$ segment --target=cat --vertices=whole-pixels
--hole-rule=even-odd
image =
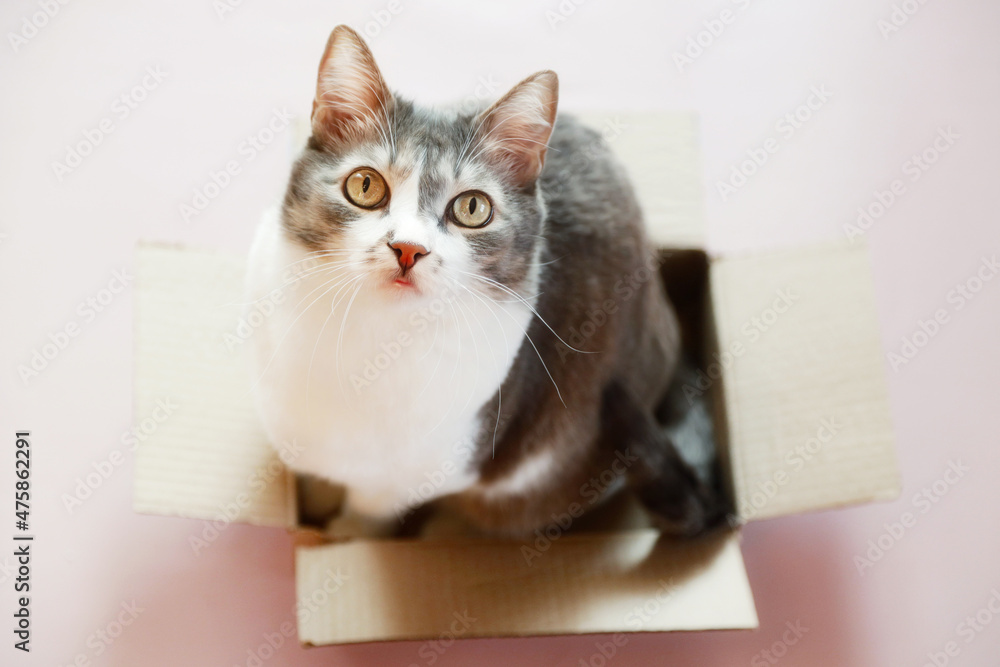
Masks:
[[[321,60],[308,144],[294,165],[281,208],[262,221],[251,250],[247,284],[251,300],[287,293],[254,336],[254,395],[264,428],[273,443],[296,442],[303,452],[287,464],[302,476],[342,485],[341,509],[330,530],[333,535],[393,536],[408,516],[431,502],[450,509],[487,534],[525,536],[575,508],[580,514],[626,488],[635,492],[667,530],[691,536],[717,525],[725,510],[719,491],[682,459],[658,417],[678,410],[677,375],[682,365],[678,322],[659,279],[639,207],[628,180],[597,133],[557,110],[557,74],[543,70],[523,80],[488,108],[465,105],[443,110],[421,107],[389,91],[368,47],[355,31],[341,25],[332,31]]]

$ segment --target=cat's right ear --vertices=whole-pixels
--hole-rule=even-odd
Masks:
[[[520,82],[490,108],[480,114],[478,133],[482,154],[504,168],[520,186],[534,181],[539,175],[543,166],[549,139],[554,127],[558,97],[558,77],[550,69],[536,73]]]
[[[313,105],[312,118],[312,134],[322,145],[333,146],[362,139],[378,131],[386,124],[394,102],[370,51],[360,36],[349,27],[342,25],[333,29],[320,63],[316,95]]]

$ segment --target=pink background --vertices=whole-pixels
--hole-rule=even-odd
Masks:
[[[959,311],[947,294],[1000,249],[997,197],[1000,101],[1000,4],[969,0],[902,4],[919,9],[899,30],[883,37],[878,26],[901,0],[714,2],[695,8],[590,0],[552,28],[545,11],[558,11],[559,1],[491,3],[400,1],[401,11],[370,41],[392,87],[431,103],[470,95],[482,76],[506,87],[537,69],[552,67],[561,74],[563,108],[693,109],[700,112],[711,248],[733,250],[833,239],[897,177],[907,188],[866,235],[872,249],[883,347],[891,353],[940,307],[950,319],[912,361],[894,372],[886,365],[905,489],[897,502],[750,524],[743,549],[761,620],[760,631],[634,636],[609,664],[768,664],[759,653],[780,639],[788,621],[809,629],[781,660],[782,664],[918,666],[956,640],[955,665],[993,665],[1000,654],[1000,616],[971,636],[958,627],[1000,590],[999,470],[1000,279],[992,280]],[[71,515],[59,499],[116,448],[131,422],[131,288],[87,323],[77,304],[105,288],[115,270],[131,267],[135,241],[147,239],[244,250],[260,211],[281,195],[287,171],[286,136],[267,148],[189,225],[181,220],[177,207],[231,158],[246,135],[264,126],[276,106],[307,114],[319,55],[330,28],[341,22],[360,28],[391,3],[271,2],[247,0],[220,19],[209,0],[168,3],[71,2],[15,52],[6,36],[40,8],[33,0],[6,0],[0,10],[2,93],[0,112],[0,269],[3,302],[0,432],[7,443],[21,427],[33,430],[34,650],[29,661],[11,649],[12,581],[0,570],[1,664],[61,665],[83,656],[99,665],[237,665],[293,615],[291,540],[283,531],[233,526],[198,557],[187,544],[201,522],[136,515],[130,510],[132,455]],[[459,641],[436,664],[579,665],[606,636]],[[428,665],[417,642],[302,650],[289,641],[265,665]],[[144,69],[156,64],[169,75],[62,183],[50,166],[111,111],[115,98],[141,81]],[[833,96],[726,202],[714,185],[776,130],[775,123],[805,101],[815,84]],[[971,469],[861,577],[853,561],[903,513],[915,511],[913,496],[942,477],[953,459]],[[38,377],[22,383],[15,368],[70,321],[82,329]],[[916,183],[902,170],[911,156],[929,147],[940,127],[951,127],[960,137]],[[733,20],[683,73],[672,57],[727,7]],[[91,637],[132,600],[144,610],[99,658]],[[12,474],[0,479],[0,497],[11,498]]]

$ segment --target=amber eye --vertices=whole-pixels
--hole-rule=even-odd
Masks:
[[[347,177],[344,187],[344,194],[351,202],[360,207],[369,209],[381,206],[387,198],[388,188],[382,176],[375,171],[369,168],[362,167],[354,171]]]
[[[490,222],[493,210],[492,203],[486,195],[478,191],[470,191],[460,195],[454,199],[451,205],[451,216],[456,223],[462,226],[473,228],[482,227]]]

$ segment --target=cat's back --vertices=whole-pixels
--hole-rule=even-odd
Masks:
[[[587,126],[571,115],[563,114],[557,119],[541,179],[546,208],[543,292],[537,309],[557,331],[582,331],[588,323],[587,335],[576,339],[583,348],[616,353],[599,355],[571,354],[573,363],[562,364],[567,373],[577,373],[580,367],[587,367],[589,377],[617,377],[625,386],[651,404],[663,394],[677,364],[680,339],[678,324],[660,281],[653,278],[659,273],[659,259],[648,238],[641,209],[624,165],[618,160],[602,132]]]
[[[555,124],[540,181],[545,201],[548,225],[556,227],[564,241],[576,240],[592,248],[595,240],[615,245],[624,241],[634,250],[639,250],[634,244],[645,239],[640,208],[624,167],[617,159],[603,134],[570,114],[560,114]],[[573,250],[586,250],[581,246]]]

